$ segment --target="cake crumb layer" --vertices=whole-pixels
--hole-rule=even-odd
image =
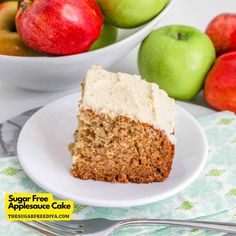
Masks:
[[[112,182],[121,182],[148,183],[160,181],[164,181],[168,177],[171,170],[175,149],[173,144],[169,140],[165,133],[158,129],[154,129],[151,125],[136,121],[124,116],[119,116],[112,118],[104,114],[97,114],[93,111],[89,109],[81,109],[78,117],[79,125],[75,133],[75,142],[69,146],[73,157],[73,163],[72,172],[73,176],[84,180],[89,179]]]

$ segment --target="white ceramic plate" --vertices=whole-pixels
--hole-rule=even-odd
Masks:
[[[168,179],[162,183],[142,184],[136,184],[130,183],[126,184],[101,182],[90,180],[85,181],[72,177],[70,173],[71,163],[71,156],[67,149],[67,145],[73,140],[73,134],[77,125],[76,116],[78,112],[78,104],[81,94],[74,94],[56,101],[46,106],[33,115],[23,128],[18,141],[18,157],[23,168],[29,177],[42,188],[60,198],[73,200],[78,203],[95,206],[110,207],[126,207],[146,204],[160,200],[170,196],[182,190],[197,178],[201,171],[206,161],[208,147],[205,135],[195,119],[181,107],[177,106],[176,123],[176,136],[178,141],[176,145],[176,153],[172,171]]]

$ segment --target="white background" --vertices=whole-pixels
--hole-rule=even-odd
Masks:
[[[207,25],[212,18],[217,15],[224,12],[232,12],[236,13],[236,0],[176,0],[173,6],[170,10],[168,14],[163,19],[159,26],[173,24],[179,24],[190,25],[198,28],[204,31]],[[1,74],[0,76],[0,123],[24,111],[47,104],[47,103],[65,95],[76,92],[80,90],[79,86],[73,90],[61,92],[53,93],[41,93],[28,91],[16,88],[8,85],[1,82]],[[132,51],[125,57],[110,68],[111,70],[115,71],[119,71],[131,73],[138,73],[136,62],[137,58],[137,48]],[[199,101],[194,101],[195,103],[199,103]]]

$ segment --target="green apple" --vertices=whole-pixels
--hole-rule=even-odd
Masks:
[[[183,100],[188,100],[194,98],[202,88],[206,76],[215,60],[216,56],[215,50],[213,44],[207,35],[192,27],[177,25],[173,25],[160,28],[150,33],[142,43],[139,50],[138,61],[138,65],[141,76],[148,81],[157,83],[162,89],[166,90],[169,95],[170,96],[176,99]]]
[[[99,37],[92,45],[89,50],[90,51],[105,47],[115,42],[117,38],[118,31],[116,27],[113,26],[106,22],[104,22],[104,25],[101,33]]]
[[[112,0],[97,0],[107,21],[113,25],[120,28],[131,28],[139,26],[145,23],[150,20],[154,17],[165,7],[169,0]]]

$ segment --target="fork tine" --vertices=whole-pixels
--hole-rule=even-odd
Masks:
[[[105,235],[107,231],[108,232],[113,229],[115,225],[117,225],[119,221],[111,220],[100,218],[96,218],[92,219],[80,220],[62,221],[56,223],[67,227],[75,229],[79,229],[83,230],[83,235]]]
[[[62,225],[71,229],[78,230],[82,230],[83,226],[83,224],[80,224],[76,223],[78,224],[73,224],[69,222],[54,221],[52,222],[57,225]]]
[[[53,227],[59,228],[63,230],[66,230],[78,233],[82,233],[83,229],[83,226],[82,225],[78,225],[66,223],[62,223],[61,221],[49,221],[45,224],[52,226]]]
[[[17,221],[17,223],[27,228],[37,232],[45,236],[57,236],[59,235],[52,232],[48,231],[47,231],[43,229],[37,227],[25,222],[21,221]]]
[[[83,227],[83,222],[85,221],[89,221],[87,220],[72,220],[68,221],[59,221],[64,224],[69,224],[73,226],[76,225],[79,227]]]
[[[63,227],[63,229],[61,226],[60,230],[58,227],[50,225],[49,223],[37,221],[32,221],[33,224],[39,226],[39,227],[52,232],[58,235],[71,236],[75,236],[79,234],[82,234],[82,231],[68,230],[67,229]]]

